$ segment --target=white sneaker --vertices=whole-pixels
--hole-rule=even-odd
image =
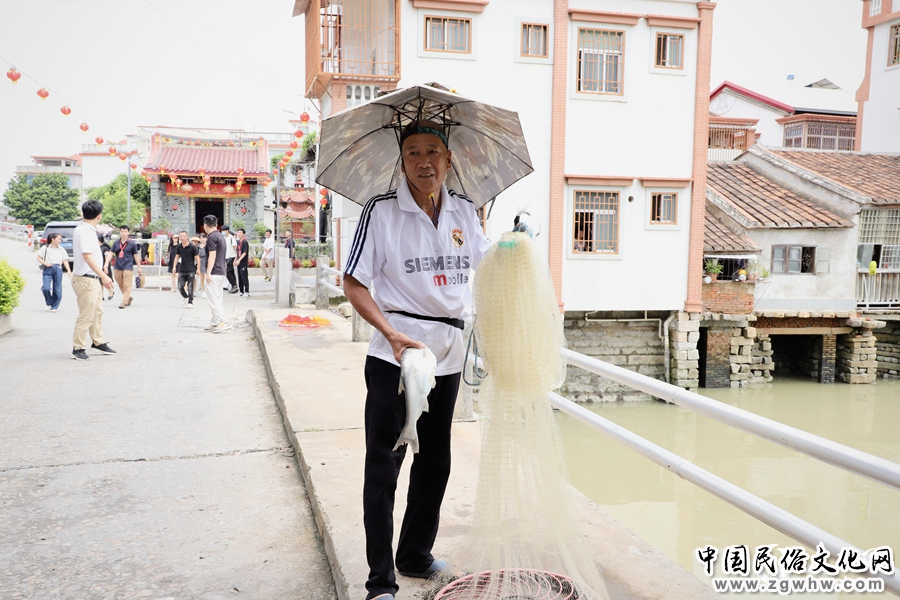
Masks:
[[[193,309],[194,307],[193,303],[188,302],[186,306],[187,309]]]
[[[45,311],[50,311],[51,309],[51,307],[50,306],[46,306],[45,309]]]
[[[206,293],[202,291],[198,293],[198,297],[204,299],[206,299]]]
[[[206,331],[214,331],[216,327],[216,325],[210,324],[203,329]]]
[[[232,325],[229,321],[224,323],[220,323],[213,328],[213,333],[219,333],[230,330],[232,329]]]
[[[185,298],[182,302],[182,307],[186,307],[188,304],[188,300],[186,299]]]

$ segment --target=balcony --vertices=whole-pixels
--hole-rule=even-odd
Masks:
[[[710,115],[709,128],[708,162],[728,162],[733,160],[752,146],[756,140],[755,126],[759,120],[734,119]]]
[[[879,271],[875,276],[869,275],[867,271],[860,271],[857,276],[856,291],[856,299],[858,308],[866,309],[875,308],[900,308],[900,270],[893,270]]]
[[[382,82],[397,81],[400,75],[399,36],[400,0],[325,0],[320,3],[310,3],[306,13],[306,71],[307,75],[306,88],[308,98],[319,98],[326,93],[330,93],[330,84],[336,78],[355,81]]]
[[[33,175],[47,173],[60,173],[68,175],[82,175],[82,168],[79,166],[71,166],[67,167],[63,166],[23,165],[25,166],[17,166],[15,172],[18,174],[26,174]]]

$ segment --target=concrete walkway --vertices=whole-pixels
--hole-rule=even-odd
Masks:
[[[337,597],[291,444],[286,437],[252,330],[246,325],[224,334],[210,334],[201,329],[211,315],[204,299],[192,311],[181,308],[180,296],[169,292],[138,290],[131,308],[117,310],[121,296],[105,302],[104,331],[117,355],[92,354],[88,362],[71,361],[71,336],[78,307],[67,278],[60,312],[45,312],[36,260],[23,243],[0,239],[0,254],[21,270],[28,284],[12,317],[15,330],[0,339],[0,599],[166,599],[331,600]],[[254,278],[249,300],[227,294],[226,309],[241,319],[249,308],[270,308],[274,295]]]
[[[362,523],[362,481],[364,454],[363,410],[365,395],[363,368],[367,344],[351,342],[350,323],[332,312],[297,309],[254,311],[254,326],[275,396],[285,418],[285,426],[299,459],[317,521],[331,565],[338,596],[341,600],[363,600],[368,570],[365,558],[365,539]],[[673,600],[715,598],[716,594],[705,584],[641,540],[582,495],[577,493],[584,530],[614,600],[635,599]],[[470,527],[476,486],[482,428],[479,422],[456,422],[453,428],[453,470],[442,511],[442,521],[434,555],[446,556]],[[279,321],[291,311],[303,316],[317,315],[333,322],[330,326],[306,330],[279,328]],[[419,598],[426,586],[419,580],[398,576],[400,600]],[[405,508],[405,492],[411,458],[405,461],[397,496],[395,533],[399,533],[399,522]]]

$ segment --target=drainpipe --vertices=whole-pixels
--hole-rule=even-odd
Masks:
[[[669,326],[677,315],[677,312],[673,311],[663,324],[664,342],[665,379],[666,383],[670,383],[670,354],[669,331]]]
[[[669,334],[668,328],[678,312],[672,312],[668,318],[664,321],[659,318],[647,318],[648,311],[645,309],[643,318],[618,318],[602,319],[590,318],[589,315],[598,311],[593,311],[585,314],[584,320],[591,323],[608,322],[657,322],[658,326],[658,338],[663,340],[664,346],[665,376],[665,380],[668,384],[670,377],[670,363]]]

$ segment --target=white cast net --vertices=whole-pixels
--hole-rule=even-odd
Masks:
[[[564,345],[562,321],[548,269],[530,238],[525,233],[505,233],[486,255],[475,273],[473,285],[477,344],[488,373],[478,397],[487,419],[484,431],[473,526],[450,557],[455,569],[474,575],[449,584],[449,576],[439,583],[448,585],[435,597],[444,600],[479,600],[560,598],[606,600],[609,594],[579,527],[559,433],[547,394],[565,381],[565,364],[560,352]],[[575,590],[559,589],[572,584]]]

